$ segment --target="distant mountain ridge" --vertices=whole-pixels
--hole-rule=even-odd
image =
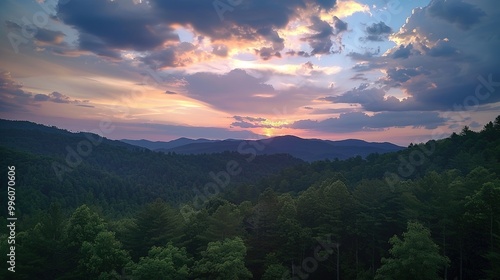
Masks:
[[[306,161],[314,161],[328,159],[345,159],[358,156],[365,157],[373,153],[378,153],[380,154],[402,150],[404,148],[388,142],[379,143],[375,142],[368,142],[356,139],[351,139],[336,141],[316,139],[305,139],[295,136],[288,135],[286,136],[280,136],[259,140],[236,140],[232,139],[224,140],[216,140],[180,138],[169,142],[153,142],[145,140],[121,140],[127,143],[143,147],[153,150],[167,153],[171,152],[181,154],[207,154],[224,152],[255,153],[258,155],[269,154],[288,154]]]
[[[191,139],[184,137],[183,137],[170,141],[152,141],[144,139],[138,140],[133,140],[125,139],[119,140],[125,143],[145,148],[152,150],[166,149],[170,149],[185,145],[195,143],[199,143],[214,142],[217,140],[210,140],[201,138],[199,139]]]

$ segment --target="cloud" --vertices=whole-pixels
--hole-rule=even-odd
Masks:
[[[59,1],[57,8],[57,17],[66,24],[76,29],[79,33],[79,43],[80,49],[90,51],[102,56],[118,57],[117,52],[120,50],[127,50],[144,51],[154,49],[161,46],[164,42],[178,42],[179,38],[172,28],[167,25],[163,24],[160,17],[154,16],[154,12],[150,6],[141,4],[137,5],[130,1],[111,1],[89,0],[72,0],[70,1]]]
[[[50,30],[42,28],[38,28],[36,33],[34,37],[37,42],[42,45],[47,45],[45,44],[52,45],[58,45],[62,44],[64,39],[65,35],[63,32],[59,31]]]
[[[480,8],[472,4],[468,3],[464,1],[440,1],[432,1],[428,7],[428,11],[431,16],[440,18],[458,26],[459,28],[467,30],[472,26],[478,23],[482,17],[487,14]]]
[[[370,116],[365,113],[361,112],[342,113],[339,117],[326,119],[321,121],[311,120],[302,120],[295,122],[291,125],[291,128],[302,129],[334,133],[345,133],[363,131],[378,131],[393,127],[422,127],[428,129],[433,129],[444,124],[446,120],[442,118],[436,113],[408,111],[409,112],[383,112]]]
[[[369,80],[364,76],[366,75],[362,73],[359,73],[355,74],[352,78],[351,76],[350,80],[358,80],[365,81]]]
[[[212,46],[214,47],[213,48],[212,53],[220,57],[227,57],[228,55],[228,47],[226,45],[222,44],[216,44]]]
[[[273,123],[269,122],[266,118],[255,117],[251,117],[233,116],[234,121],[236,122],[231,123],[231,127],[250,128],[281,128],[286,126],[286,123]]]
[[[360,104],[364,110],[373,112],[390,111],[422,111],[439,109],[435,105],[431,106],[424,103],[417,102],[413,97],[407,97],[401,100],[393,96],[388,96],[386,92],[383,88],[378,88],[370,87],[368,83],[364,83],[359,86],[340,95],[336,96],[328,96],[319,99],[333,103],[338,104],[344,103],[349,104]],[[404,71],[399,70],[395,70],[396,75],[400,75],[402,80],[406,79]]]
[[[180,137],[184,137],[196,139],[200,138],[215,139],[262,139],[266,137],[247,130],[236,130],[218,127],[211,127],[189,126],[168,124],[148,123],[115,123],[116,128],[113,133],[124,135],[134,135],[139,128],[141,133],[156,138],[168,136],[175,138]]]
[[[346,55],[355,61],[371,61],[376,55],[380,54],[380,49],[376,49],[378,50],[374,52],[365,51],[364,53],[352,52],[351,52]]]
[[[398,49],[395,50],[392,54],[392,58],[398,59],[399,58],[405,59],[409,57],[413,48],[413,46],[411,43],[406,46],[402,45],[400,45]]]
[[[343,32],[347,30],[347,23],[341,20],[335,16],[333,18],[333,27],[327,22],[321,19],[317,16],[312,16],[310,20],[312,24],[309,27],[309,29],[316,32],[300,39],[303,41],[308,42],[312,50],[310,53],[303,53],[297,52],[297,55],[307,57],[311,55],[326,54],[336,53],[341,52],[343,47],[341,42],[341,38],[339,35]],[[337,38],[336,39],[338,50],[333,51],[332,48],[334,44],[333,38]],[[289,54],[295,54],[294,52]]]
[[[337,96],[333,96],[321,98],[321,100],[329,101],[333,103],[358,103],[366,106],[376,102],[380,102],[380,100],[383,100],[385,93],[382,89],[372,88],[368,88],[370,84],[364,83],[358,87],[344,93],[344,94]]]
[[[431,56],[436,57],[441,57],[445,56],[447,57],[455,55],[460,53],[458,49],[453,46],[452,45],[452,44],[448,42],[450,41],[440,40],[436,43],[436,45],[429,49],[427,53]]]
[[[500,95],[495,93],[498,89],[500,78],[500,59],[497,54],[500,44],[495,27],[499,25],[500,7],[489,1],[433,0],[429,6],[415,9],[404,25],[397,32],[390,34],[390,39],[399,44],[380,56],[368,54],[351,53],[349,57],[358,62],[352,69],[357,72],[381,72],[386,74],[375,83],[383,87],[379,89],[362,89],[361,92],[352,91],[331,99],[337,102],[343,101],[361,105],[365,110],[377,112],[382,111],[403,111],[464,110],[469,106],[484,105],[500,101]],[[430,10],[440,6],[447,7],[464,7],[465,5],[478,16],[480,10],[486,13],[480,20],[471,22],[467,28],[456,22],[445,21]],[[387,92],[393,88],[399,89],[406,95],[403,99],[381,94],[382,91]],[[459,9],[460,13],[465,11]]]
[[[265,118],[255,117],[251,117],[245,116],[247,117],[237,116],[233,116],[234,119],[238,121],[243,121],[247,120],[245,121],[258,122],[262,122],[267,120]]]
[[[88,102],[70,98],[71,97],[55,91],[49,94],[39,94],[24,90],[22,85],[16,82],[11,76],[10,72],[5,71],[0,73],[0,94],[2,102],[3,111],[18,110],[24,110],[23,107],[28,106],[39,106],[39,103],[44,102],[49,102],[65,104],[75,104],[86,103]],[[7,107],[13,107],[11,109]]]
[[[215,56],[226,57],[232,41],[240,45],[249,45],[257,43],[261,46],[254,48],[259,57],[265,60],[275,57],[281,57],[280,53],[284,47],[284,40],[278,34],[278,30],[285,28],[292,20],[303,17],[303,11],[320,9],[330,11],[336,6],[336,0],[318,0],[314,1],[296,0],[279,0],[271,1],[263,0],[227,2],[223,1],[200,1],[196,0],[170,1],[155,0],[138,2],[132,1],[70,0],[59,3],[57,7],[57,16],[63,22],[77,30],[79,34],[79,48],[96,54],[114,59],[119,59],[119,51],[130,50],[142,52],[149,51],[161,51],[165,45],[172,45],[181,41],[175,29],[181,26],[185,29],[191,31],[196,36],[208,37],[214,45],[212,52]],[[346,28],[340,20],[335,23],[335,28]]]
[[[320,96],[332,91],[331,89],[315,87],[310,85],[292,86],[278,90],[271,85],[267,83],[268,75],[264,72],[254,71],[261,74],[258,78],[251,75],[245,70],[240,69],[236,69],[224,74],[219,74],[204,72],[196,73],[185,77],[187,84],[184,89],[187,95],[192,98],[202,101],[209,104],[213,107],[227,112],[231,112],[239,114],[244,113],[256,113],[268,115],[274,113],[278,107],[280,109],[286,106],[290,113],[301,107]]]
[[[366,30],[367,36],[363,38],[368,41],[384,41],[387,37],[387,36],[393,32],[392,28],[388,26],[382,21],[381,21],[377,23],[373,23],[372,25],[366,27]]]
[[[140,58],[140,60],[154,69],[160,69],[174,67],[183,67],[193,63],[197,57],[196,46],[190,43],[186,42],[181,42],[183,43],[168,46],[160,50],[154,51],[149,52],[146,56]]]
[[[317,33],[315,33],[310,35],[306,37],[302,38],[302,40],[308,42],[311,48],[312,48],[311,55],[322,54],[329,54],[333,45],[331,38],[334,34],[334,28],[330,24],[316,16],[311,17],[312,26],[311,24],[308,28]]]

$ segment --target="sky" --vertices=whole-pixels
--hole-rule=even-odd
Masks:
[[[74,131],[91,131],[112,139],[144,139],[166,141],[181,137],[217,139],[254,139],[282,135],[338,140],[352,138],[405,145],[443,138],[468,126],[473,130],[479,130],[500,113],[500,7],[495,0],[171,0],[25,0],[21,1],[7,0],[0,2],[0,118],[31,121]]]

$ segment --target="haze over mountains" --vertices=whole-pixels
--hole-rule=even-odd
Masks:
[[[194,139],[182,138],[167,142],[153,142],[146,140],[120,140],[126,143],[154,150],[168,153],[173,152],[180,154],[205,154],[218,153],[227,151],[245,153],[248,149],[252,149],[256,151],[258,155],[267,154],[276,154],[285,153],[306,161],[312,161],[328,159],[345,159],[357,156],[365,157],[373,153],[377,153],[381,154],[389,152],[398,151],[404,148],[388,142],[379,143],[362,141],[364,140],[351,139],[335,141],[316,139],[305,139],[289,135],[257,140],[235,140],[233,139],[221,140]]]

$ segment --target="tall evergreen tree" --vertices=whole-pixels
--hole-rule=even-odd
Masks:
[[[440,279],[439,274],[440,270],[449,263],[449,259],[439,254],[439,246],[435,244],[431,237],[430,231],[421,224],[417,222],[409,222],[407,230],[403,235],[402,240],[397,236],[392,237],[388,242],[393,246],[390,250],[391,257],[382,259],[382,265],[377,271],[375,279],[394,280],[404,279],[413,280],[435,280]]]

